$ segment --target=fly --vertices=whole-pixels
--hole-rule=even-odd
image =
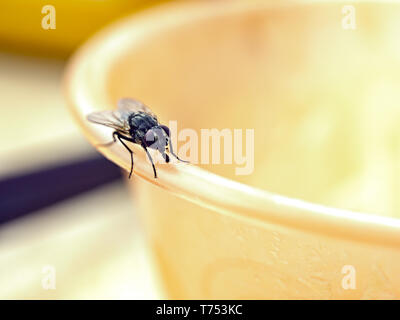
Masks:
[[[157,172],[152,158],[147,148],[155,149],[160,152],[166,163],[170,163],[170,158],[166,152],[168,152],[180,161],[187,162],[179,158],[173,151],[170,135],[170,131],[168,127],[159,123],[156,115],[145,105],[141,102],[137,100],[129,98],[124,98],[119,100],[117,110],[109,110],[91,113],[87,117],[88,120],[94,123],[103,125],[115,129],[112,135],[113,141],[100,146],[108,146],[118,141],[129,151],[131,158],[131,167],[129,177],[132,175],[134,163],[133,158],[133,152],[129,147],[126,142],[138,144],[144,149],[152,165],[154,174],[154,178],[157,178]]]

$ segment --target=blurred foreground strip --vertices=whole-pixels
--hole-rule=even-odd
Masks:
[[[95,156],[91,158],[81,159],[74,162],[26,173],[21,175],[5,177],[0,182],[0,224],[12,220],[36,210],[40,209],[110,182],[117,180],[121,178],[121,172],[119,168],[111,162],[100,156]]]
[[[136,220],[135,208],[123,183],[110,183],[35,213],[0,226],[0,301],[6,299],[153,299],[159,297],[150,256],[142,233]],[[55,269],[55,281],[53,289],[45,286],[49,268]]]

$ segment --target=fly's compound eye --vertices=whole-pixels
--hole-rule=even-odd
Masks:
[[[145,140],[147,147],[149,147],[156,142],[156,137],[153,131],[152,130],[148,130],[146,134],[145,135]]]
[[[170,131],[168,127],[164,125],[159,126],[164,130],[168,137],[170,136]]]

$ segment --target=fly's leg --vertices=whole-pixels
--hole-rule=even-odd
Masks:
[[[126,144],[123,140],[124,140],[132,142],[132,140],[131,139],[124,136],[118,132],[114,132],[113,135],[113,136],[115,139],[114,135],[117,136],[118,139],[122,144],[129,152],[131,157],[131,167],[129,177],[130,180],[133,170],[134,163],[133,160],[133,152]]]
[[[169,163],[170,162],[170,158],[169,158],[168,154],[164,153],[162,153],[162,155],[166,163]]]
[[[167,139],[169,140],[169,152],[177,159],[182,162],[189,163],[189,161],[186,161],[179,158],[173,151],[172,142],[171,144],[171,139]]]
[[[157,175],[155,166],[152,158],[145,145],[143,144],[142,146],[144,149],[152,165],[154,174],[154,178],[157,178]]]

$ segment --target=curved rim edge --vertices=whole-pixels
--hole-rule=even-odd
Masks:
[[[135,162],[135,174],[150,182],[190,201],[209,207],[218,212],[271,224],[278,224],[305,231],[376,244],[380,243],[389,246],[400,246],[400,219],[329,207],[272,193],[219,176],[208,171],[192,165],[178,165],[173,168],[160,167],[158,180],[153,180],[152,171],[138,149],[136,155],[142,160]],[[124,48],[124,42],[129,39],[131,45],[149,37],[152,33],[193,21],[228,14],[235,14],[248,10],[268,9],[275,5],[263,3],[230,2],[232,3],[173,3],[165,4],[125,18],[107,27],[98,33],[79,49],[69,63],[64,80],[64,91],[73,116],[84,129],[85,135],[93,144],[101,139],[108,131],[101,127],[96,127],[86,122],[85,117],[91,111],[113,107],[105,89],[109,70],[115,60],[122,52],[119,48]],[[101,151],[107,158],[111,158],[122,167],[129,171],[129,162],[121,146]],[[84,80],[88,74],[97,80],[95,86],[99,95],[95,97],[89,93],[93,82]],[[136,32],[132,40],[132,29]],[[339,4],[338,2],[328,3],[323,4]]]

